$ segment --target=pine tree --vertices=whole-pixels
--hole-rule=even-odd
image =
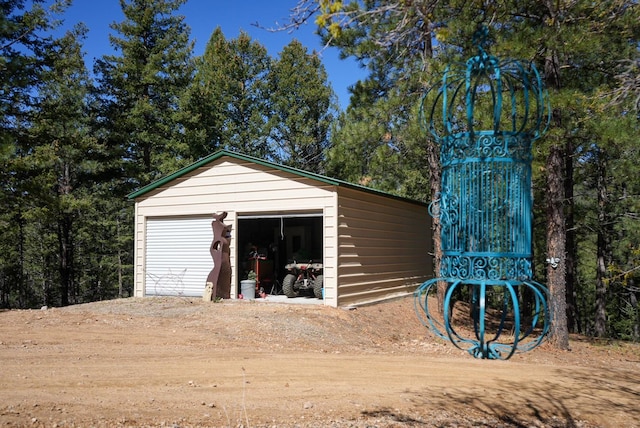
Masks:
[[[43,68],[47,66],[44,54],[54,41],[49,34],[59,24],[54,17],[63,11],[69,1],[57,1],[45,9],[43,0],[12,0],[2,2],[0,6],[0,72],[0,201],[3,209],[0,215],[0,306],[29,307],[42,302],[41,297],[35,292],[30,279],[28,245],[30,233],[28,229],[30,212],[33,205],[30,198],[31,193],[39,189],[33,178],[33,171],[26,158],[32,150],[33,141],[30,135],[30,116],[37,105],[36,93]]]
[[[93,134],[98,136],[100,167],[97,180],[92,191],[97,199],[96,208],[102,210],[102,217],[88,213],[86,220],[95,229],[93,247],[88,243],[92,236],[82,232],[83,252],[90,261],[85,266],[88,284],[85,291],[88,298],[99,299],[127,295],[131,289],[133,249],[133,207],[124,201],[127,193],[191,162],[181,116],[180,101],[193,75],[192,44],[189,40],[190,31],[182,17],[174,14],[186,0],[134,0],[130,1],[120,0],[125,20],[110,27],[118,34],[110,36],[111,44],[121,55],[108,55],[98,60],[94,68],[97,76],[95,100],[91,105],[95,117]]]
[[[210,154],[220,148],[223,143],[223,132],[226,112],[229,102],[226,96],[227,91],[225,87],[229,81],[225,73],[224,65],[231,63],[231,54],[228,48],[228,43],[219,26],[213,32],[205,48],[204,54],[194,60],[195,71],[193,80],[188,86],[180,101],[180,119],[184,126],[185,132],[184,146],[186,158],[190,158],[194,161]]]
[[[329,126],[334,117],[335,107],[335,96],[328,82],[327,74],[317,53],[308,53],[305,47],[295,39],[285,47],[273,63],[268,76],[269,98],[272,113],[271,120],[271,137],[276,147],[276,156],[278,161],[288,165],[318,173],[324,172],[324,160],[328,143]]]
[[[428,184],[429,173],[424,167],[426,159],[425,136],[419,121],[418,111],[421,92],[408,89],[404,85],[394,88],[384,89],[384,83],[374,78],[370,78],[365,81],[358,82],[352,89],[351,105],[342,113],[332,132],[332,145],[328,152],[327,169],[329,174],[351,182],[357,183],[402,196],[424,201],[428,200],[429,196],[425,189]]]
[[[266,83],[271,61],[265,47],[258,42],[251,39],[247,33],[241,32],[236,39],[227,40],[219,27],[214,30],[202,56],[196,59],[196,71],[195,76],[182,102],[184,118],[192,118],[185,122],[189,139],[189,148],[192,158],[199,158],[221,148],[229,149],[264,158],[272,158],[273,153],[268,143],[268,120],[270,116]]]
[[[123,173],[133,188],[145,184],[186,164],[188,160],[182,158],[181,129],[178,119],[179,100],[192,77],[193,66],[191,56],[193,45],[189,40],[190,31],[184,22],[184,17],[173,15],[186,0],[119,0],[126,20],[111,25],[118,35],[110,35],[111,43],[122,55],[108,55],[97,61],[96,65],[98,88],[101,98],[101,118],[108,133],[109,146],[118,150],[118,154],[124,163]]]
[[[43,303],[66,305],[77,302],[79,292],[78,281],[78,266],[82,266],[82,261],[78,259],[75,247],[76,231],[80,226],[80,219],[84,213],[92,208],[90,180],[97,163],[91,157],[95,142],[89,133],[89,118],[86,107],[90,84],[78,40],[87,30],[80,26],[57,41],[47,53],[50,65],[43,74],[38,93],[38,109],[33,112],[31,132],[34,144],[25,159],[36,173],[33,179],[39,184],[31,196],[38,199],[33,202],[35,211],[32,216],[33,221],[42,228],[40,233],[46,234],[47,230],[56,237],[57,245],[45,252],[51,252],[58,264],[58,275],[51,287],[58,289],[45,290]],[[46,272],[51,266],[44,266],[42,272]]]
[[[223,128],[222,147],[264,158],[272,158],[273,154],[267,140],[268,119],[270,115],[266,83],[271,61],[265,47],[258,42],[252,40],[247,33],[241,32],[237,38],[229,41],[228,46],[231,61],[219,71],[227,73],[225,89],[223,96],[226,103],[224,113],[225,120]]]

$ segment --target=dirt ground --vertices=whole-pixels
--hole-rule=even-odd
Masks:
[[[59,427],[165,426],[176,427],[560,427],[640,427],[640,345],[591,341],[573,336],[571,352],[558,351],[545,344],[530,353],[516,355],[507,361],[477,360],[446,342],[431,336],[418,320],[410,297],[389,302],[355,308],[331,308],[322,306],[233,300],[211,303],[185,298],[132,298],[60,308],[0,312],[0,426]]]

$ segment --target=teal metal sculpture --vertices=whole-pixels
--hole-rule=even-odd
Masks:
[[[540,75],[533,64],[526,66],[517,61],[501,61],[485,52],[486,29],[481,29],[474,41],[479,53],[460,66],[448,67],[443,74],[441,84],[424,97],[422,113],[429,131],[440,145],[440,160],[442,168],[441,194],[430,206],[430,215],[439,217],[441,228],[442,259],[439,277],[423,283],[414,293],[417,315],[431,331],[478,358],[507,359],[517,352],[529,351],[542,342],[550,326],[546,286],[532,280],[532,235],[531,146],[546,130],[549,120],[549,103]],[[468,302],[472,326],[465,335],[454,323],[454,308],[457,302]],[[433,300],[438,284],[445,290],[441,314]]]

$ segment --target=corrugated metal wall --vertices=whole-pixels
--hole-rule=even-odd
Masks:
[[[417,286],[433,275],[432,256],[428,253],[432,250],[431,220],[428,214],[427,207],[401,200],[340,188],[338,202],[338,262],[339,306],[380,300],[413,292]]]

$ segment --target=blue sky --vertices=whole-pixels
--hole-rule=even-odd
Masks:
[[[291,8],[295,6],[298,0],[189,0],[179,9],[179,14],[184,15],[186,24],[191,28],[191,39],[195,41],[194,55],[201,55],[214,29],[220,26],[227,40],[236,38],[241,30],[250,34],[252,38],[265,46],[272,57],[277,57],[282,48],[295,38],[310,50],[321,51],[321,57],[328,74],[332,86],[338,97],[340,106],[344,109],[348,105],[349,97],[347,87],[353,84],[359,79],[364,78],[365,74],[352,59],[340,60],[336,48],[324,49],[320,39],[315,33],[315,24],[310,23],[291,33],[285,32],[270,32],[252,25],[258,21],[262,26],[269,28],[285,22]],[[108,35],[114,31],[109,28],[110,23],[123,21],[124,17],[118,0],[74,0],[72,5],[63,16],[65,27],[70,27],[79,22],[83,22],[90,29],[84,44],[87,64],[91,70],[94,59],[113,52],[110,46]]]

